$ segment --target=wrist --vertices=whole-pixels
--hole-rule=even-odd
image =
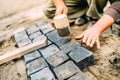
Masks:
[[[102,32],[102,30],[95,25],[92,27],[90,28],[93,28],[97,35],[98,33],[100,35]]]
[[[94,24],[93,27],[95,31],[101,34],[103,31],[102,27],[100,25]]]

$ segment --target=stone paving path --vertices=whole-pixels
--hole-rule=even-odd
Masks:
[[[18,47],[22,47],[27,45],[36,41],[39,41],[45,38],[49,39],[48,40],[48,42],[47,46],[44,47],[27,54],[23,55],[24,60],[26,65],[28,77],[31,79],[29,80],[89,80],[87,76],[80,70],[84,69],[89,66],[93,65],[94,63],[93,57],[93,53],[81,46],[79,43],[72,40],[68,38],[64,37],[59,37],[57,33],[56,29],[54,29],[52,25],[46,22],[41,22],[39,23],[34,25],[30,27],[25,30],[15,34],[14,37]]]

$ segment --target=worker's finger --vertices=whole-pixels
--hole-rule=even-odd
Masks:
[[[96,37],[92,38],[92,40],[90,44],[90,48],[91,46],[92,48],[95,43],[96,38],[94,38]]]
[[[78,40],[82,38],[83,38],[84,33],[83,35],[83,33],[75,37],[76,40]]]
[[[93,36],[92,38],[92,35],[90,35],[87,40],[86,43],[87,47],[88,45],[89,47],[92,40]]]
[[[90,35],[86,34],[84,35],[83,36],[83,43],[86,43],[87,40],[89,36]]]
[[[63,14],[67,14],[68,10],[66,7],[63,11]]]
[[[99,50],[100,48],[100,43],[98,38],[96,41],[96,45]]]

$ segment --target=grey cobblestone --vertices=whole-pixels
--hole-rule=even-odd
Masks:
[[[69,59],[69,58],[64,52],[60,51],[56,53],[48,58],[47,57],[47,62],[53,67],[55,67],[59,65]]]
[[[39,36],[33,39],[32,42],[40,41],[47,38],[45,35],[39,35]]]
[[[69,61],[65,63],[64,64],[59,66],[54,69],[54,71],[58,78],[58,80],[64,80],[70,77],[80,71],[78,67],[71,61]]]
[[[41,22],[36,25],[34,25],[26,29],[26,31],[23,31],[18,33],[14,35],[14,37],[16,41],[18,46],[21,47],[22,47],[31,43],[32,42],[40,41],[45,38],[48,38],[48,45],[44,47],[39,49],[39,51],[37,51],[37,50],[30,53],[26,54],[23,56],[26,64],[27,72],[27,73],[30,78],[30,80],[89,80],[86,75],[82,72],[81,73],[80,69],[83,69],[94,64],[93,53],[88,50],[80,46],[82,45],[75,41],[74,41],[69,38],[65,37],[60,37],[57,32],[52,26],[52,25],[46,22]],[[56,78],[58,79],[55,79]]]
[[[58,46],[60,47],[61,46],[66,43],[70,41],[71,39],[64,37],[60,37],[57,32],[56,30],[54,31],[53,31],[47,34],[48,39],[50,40]]]
[[[22,41],[23,39],[27,39],[28,37],[27,33],[25,32],[27,31],[23,31],[16,33],[14,36],[15,41],[18,42]]]
[[[60,49],[66,53],[68,53],[73,50],[81,46],[80,43],[73,41],[71,41],[61,46]]]
[[[17,43],[17,44],[19,48],[27,45],[31,43],[31,41],[28,37],[27,39],[25,39]]]
[[[30,53],[24,55],[24,59],[26,63],[27,63],[37,58],[41,57],[40,53],[36,50],[37,51],[34,51]]]
[[[47,58],[53,55],[57,52],[60,51],[56,45],[53,44],[49,46],[44,48],[44,49],[41,50],[40,48],[40,51],[44,58]]]
[[[47,24],[45,25],[40,28],[44,35],[45,34],[49,32],[54,30],[54,29],[51,24]]]
[[[34,74],[30,75],[31,80],[56,80],[53,74],[49,68],[47,67],[43,69],[38,72],[37,72]]]
[[[52,43],[49,39],[48,42],[47,46],[51,45]]]
[[[89,66],[94,64],[93,53],[83,47],[80,47],[70,52],[69,55],[78,65],[81,69],[83,69]]]
[[[31,62],[26,65],[27,66],[27,70],[29,76],[30,75],[35,72],[44,68],[48,66],[46,62],[43,58],[39,58]]]
[[[49,23],[45,21],[41,21],[43,22],[39,22],[39,23],[35,25],[40,29],[41,29],[41,27]]]
[[[39,29],[39,28],[35,26],[37,25],[32,25],[34,26],[31,26],[26,29],[28,34],[29,34],[29,35],[34,33],[40,30]]]
[[[32,40],[36,38],[41,35],[43,34],[39,31],[38,31],[34,33],[29,36],[30,39]]]
[[[44,33],[42,34],[45,34],[49,32],[54,30],[54,27],[50,24],[46,22],[40,22],[42,23],[38,23],[37,25],[39,29]]]
[[[73,76],[69,79],[67,80],[89,80],[87,74],[86,76],[83,72],[79,71],[78,73]]]
[[[45,47],[44,45],[44,47],[39,49],[39,51],[42,50],[47,47],[53,44],[50,40],[47,40],[47,43]]]

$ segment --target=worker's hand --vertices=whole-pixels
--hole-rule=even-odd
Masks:
[[[56,10],[55,15],[63,14],[67,14],[68,13],[68,9],[64,3],[60,5],[58,5],[56,6]]]
[[[82,39],[82,40],[87,46],[91,47],[95,46],[93,45],[96,44],[97,48],[100,49],[100,45],[99,38],[100,32],[96,27],[93,27],[89,28],[83,32],[83,33],[76,37],[74,38],[78,40],[81,39]]]

